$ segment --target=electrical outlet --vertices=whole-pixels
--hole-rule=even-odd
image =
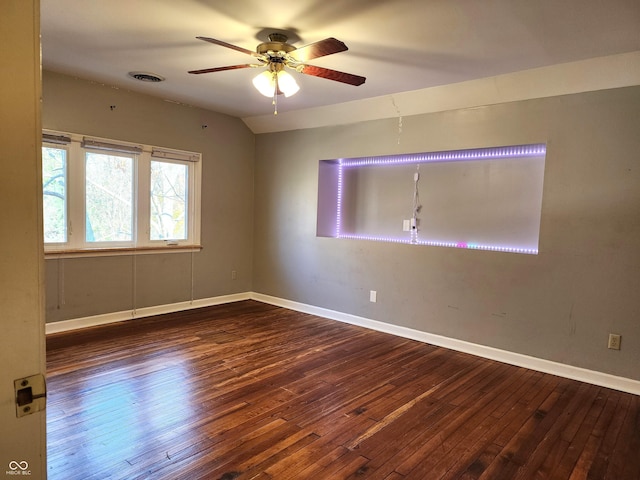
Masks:
[[[236,270],[232,270],[231,273],[231,278],[232,280],[236,280],[237,278],[237,274]]]
[[[621,346],[621,336],[622,335],[610,333],[612,334],[609,334],[608,347],[609,349],[620,350]]]
[[[373,303],[377,302],[377,292],[373,290],[371,290],[370,293],[370,302],[374,302]]]

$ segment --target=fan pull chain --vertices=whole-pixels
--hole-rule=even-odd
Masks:
[[[274,108],[274,116],[278,114],[277,109],[277,99],[279,87],[278,81],[278,77],[277,73],[274,73],[275,81],[275,85],[273,102]]]

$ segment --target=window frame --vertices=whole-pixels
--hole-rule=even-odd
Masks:
[[[187,239],[183,240],[178,239],[154,240],[151,239],[151,209],[150,204],[147,208],[148,213],[147,218],[145,235],[150,245],[159,245],[164,244],[175,245],[181,242],[189,243],[189,238],[193,235],[197,237],[199,245],[200,233],[200,173],[201,164],[200,160],[187,160],[185,155],[180,155],[174,154],[172,158],[170,153],[176,153],[163,149],[152,149],[149,161],[146,165],[149,169],[145,173],[144,177],[148,184],[147,190],[149,193],[145,198],[146,203],[150,203],[151,187],[151,163],[155,161],[172,164],[184,165],[188,167],[187,182],[187,196],[188,214],[186,215],[187,229]]]
[[[81,226],[82,234],[77,236],[77,240],[80,248],[132,248],[136,246],[138,242],[137,230],[138,216],[139,212],[137,198],[140,193],[140,186],[138,183],[138,175],[139,159],[138,155],[121,152],[108,151],[92,148],[83,147],[83,163],[82,167],[83,193],[82,197],[83,211]],[[109,156],[111,155],[131,159],[131,180],[132,184],[131,199],[131,240],[95,241],[88,241],[87,238],[87,173],[86,169],[88,158],[88,154],[93,154]]]
[[[44,130],[42,148],[66,149],[67,153],[66,162],[66,197],[67,241],[63,243],[44,242],[45,257],[115,255],[137,253],[153,253],[177,251],[200,251],[201,193],[201,153],[162,147],[138,144],[78,134]],[[90,242],[86,241],[86,152],[132,157],[133,161],[133,204],[132,241]],[[187,165],[187,239],[150,240],[150,215],[151,161],[157,161]]]

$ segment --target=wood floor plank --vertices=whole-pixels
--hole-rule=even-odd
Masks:
[[[500,453],[479,478],[486,479],[494,479],[497,471],[506,478],[514,478],[519,468],[526,462],[527,457],[537,444],[535,440],[546,427],[552,425],[554,420],[556,420],[575,396],[554,390],[538,400],[530,406],[536,409],[528,417],[517,432],[510,433],[510,439],[504,446]],[[573,393],[573,390],[578,390],[579,386],[571,384],[567,390]],[[588,385],[584,384],[584,390],[588,389]],[[544,422],[541,428],[537,427]]]
[[[471,472],[480,473],[486,464],[490,463],[487,459],[493,460],[499,451],[498,447],[493,443],[498,434],[503,430],[504,424],[517,423],[522,414],[520,409],[515,407],[528,392],[536,386],[539,378],[531,370],[524,370],[521,378],[516,379],[513,390],[506,390],[503,395],[507,394],[500,403],[496,402],[501,408],[508,408],[505,413],[500,412],[499,417],[495,417],[497,408],[490,412],[475,429],[467,434],[467,439],[454,446],[440,462],[439,468],[447,471],[442,476],[443,480],[469,476]],[[500,422],[495,420],[500,417]]]
[[[619,398],[610,391],[603,389],[603,393],[606,397],[605,404],[600,415],[578,460],[576,466],[571,473],[570,480],[576,480],[587,479],[588,474],[603,441],[607,426],[611,423]],[[542,467],[541,474],[548,476],[552,469],[551,467],[555,468],[558,464],[551,464],[549,467],[546,460]]]
[[[477,388],[475,397],[468,408],[461,408],[458,416],[440,429],[437,436],[433,438],[420,447],[412,456],[396,468],[398,472],[405,475],[409,478],[422,478],[434,469],[440,463],[438,479],[446,473],[451,463],[444,464],[444,460],[452,448],[459,447],[460,439],[465,433],[465,427],[475,427],[485,418],[489,416],[491,405],[509,389],[517,378],[506,378],[499,375],[503,369],[508,369],[506,365],[501,365],[486,377],[488,383],[496,388],[486,390],[483,394],[481,388]],[[498,387],[494,381],[498,377],[505,381]],[[459,401],[456,396],[453,401]]]
[[[501,384],[495,385],[496,396],[485,404],[483,409],[480,403],[469,406],[467,415],[463,414],[458,425],[449,427],[447,436],[442,443],[442,450],[435,455],[430,455],[421,462],[406,478],[415,478],[431,476],[438,478],[456,477],[464,471],[469,461],[476,456],[480,450],[488,445],[490,441],[499,431],[495,419],[491,414],[496,405],[511,402],[518,385],[527,377],[527,371],[521,369],[517,374],[506,378]]]
[[[636,396],[536,372],[253,301],[244,301],[47,336],[48,390],[48,471],[50,480],[122,479],[293,480],[312,478],[391,480],[414,479],[525,479],[532,478],[637,480],[640,474],[640,403]]]
[[[576,463],[581,453],[585,454],[585,459],[590,454],[586,447],[587,442],[594,428],[606,405],[607,395],[601,388],[594,387],[595,396],[592,402],[584,401],[574,415],[575,420],[572,424],[579,424],[579,429],[574,429],[560,421],[556,420],[552,423],[551,428],[545,428],[541,426],[540,431],[544,433],[534,450],[528,457],[526,463],[520,468],[516,477],[518,479],[526,479],[538,475],[542,475],[545,471],[542,467],[544,462],[555,456],[557,460],[553,470],[554,474],[566,478],[578,473],[582,467]],[[565,453],[560,457],[561,452]]]
[[[264,471],[274,478],[280,480],[284,480],[300,478],[301,472],[311,467],[316,468],[322,467],[332,463],[342,456],[349,452],[348,448],[342,446],[345,435],[347,438],[352,434],[342,425],[336,425],[336,428],[319,437],[316,441],[305,446],[294,455],[281,459]],[[363,418],[358,418],[349,424],[350,428],[357,428],[361,425],[366,425],[370,424],[370,420]]]
[[[634,468],[638,463],[638,440],[640,425],[640,411],[638,407],[638,397],[630,398],[626,408],[626,414],[624,419],[621,424],[614,449],[611,454],[605,477],[607,478],[632,478]],[[639,474],[636,478],[640,477]]]

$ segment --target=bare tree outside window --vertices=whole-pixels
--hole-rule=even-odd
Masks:
[[[106,154],[87,152],[86,157],[85,186],[86,192],[86,242],[94,242],[133,241],[133,158],[129,157]]]
[[[187,189],[188,169],[187,165],[160,161],[151,161],[150,228],[150,240],[183,240],[187,238],[187,224],[186,220],[187,208]]]
[[[43,213],[44,243],[63,243],[67,241],[67,167],[67,151],[64,149],[48,147],[42,147]]]

